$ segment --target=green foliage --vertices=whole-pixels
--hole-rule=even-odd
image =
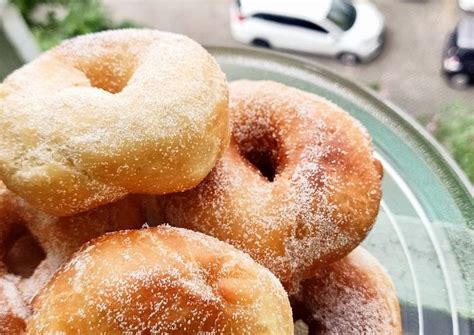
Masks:
[[[448,149],[470,180],[474,183],[474,109],[459,102],[454,102],[445,107],[432,121],[430,125],[436,138]]]
[[[381,84],[379,82],[375,81],[374,82],[370,82],[368,85],[372,90],[376,91],[380,91],[381,89]]]
[[[110,29],[116,29],[136,26],[133,23],[127,22],[116,24],[112,21],[107,11],[99,0],[84,0],[80,1],[72,0],[11,0],[20,10],[30,27],[33,33],[38,39],[40,47],[44,50],[48,49],[56,45],[65,39],[73,37],[78,35]],[[39,10],[42,10],[42,18],[38,21],[37,15]]]

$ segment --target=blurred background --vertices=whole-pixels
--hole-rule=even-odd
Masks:
[[[474,183],[474,0],[273,0],[86,0],[82,1],[62,0],[0,0],[0,80],[17,67],[66,38],[81,34],[109,29],[129,27],[148,27],[185,34],[206,46],[223,46],[268,48],[319,63],[333,71],[375,92],[378,96],[395,104],[423,125],[444,145],[465,172]]]

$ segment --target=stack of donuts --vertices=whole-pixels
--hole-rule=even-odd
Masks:
[[[131,29],[86,35],[65,42],[9,75],[0,86],[0,333],[61,334],[118,334],[292,334],[296,331],[309,334],[401,334],[400,310],[392,282],[376,259],[359,246],[373,226],[379,209],[383,168],[374,155],[370,137],[361,124],[336,105],[315,95],[269,81],[237,81],[229,84],[215,60],[201,46],[184,36],[156,31]]]

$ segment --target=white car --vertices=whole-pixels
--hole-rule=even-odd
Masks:
[[[467,11],[474,12],[474,0],[459,0],[459,5],[462,10]]]
[[[234,38],[241,42],[260,46],[326,55],[336,57],[346,64],[353,64],[359,61],[367,61],[375,57],[380,50],[384,42],[385,21],[383,16],[374,5],[365,0],[306,0],[236,0],[231,7],[231,31]]]

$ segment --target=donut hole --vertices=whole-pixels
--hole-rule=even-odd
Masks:
[[[268,181],[273,182],[275,178],[277,165],[276,160],[271,152],[254,150],[256,151],[249,151],[244,154],[244,158],[256,168],[262,175],[268,179]]]
[[[243,158],[259,171],[262,176],[266,178],[269,182],[273,182],[281,166],[281,157],[279,157],[279,144],[276,138],[273,137],[269,132],[253,139],[246,139],[245,141],[237,142],[239,150]]]
[[[84,64],[79,64],[78,67],[87,77],[92,87],[104,90],[110,93],[115,94],[120,92],[127,86],[128,82],[133,74],[135,69],[135,60],[124,55],[100,59],[92,62],[88,62]]]
[[[295,335],[315,335],[320,334],[324,331],[328,330],[314,317],[309,309],[301,302],[290,299],[292,307],[293,313],[293,317],[295,328]]]
[[[14,231],[9,239],[11,241],[8,248],[3,257],[3,262],[6,266],[8,272],[19,276],[23,278],[29,278],[37,267],[46,257],[45,251],[31,233],[25,226],[20,226]]]
[[[310,318],[303,321],[304,320],[300,320],[306,325],[308,331],[307,334],[310,335],[315,335],[323,333],[328,331],[319,321],[313,318]]]

